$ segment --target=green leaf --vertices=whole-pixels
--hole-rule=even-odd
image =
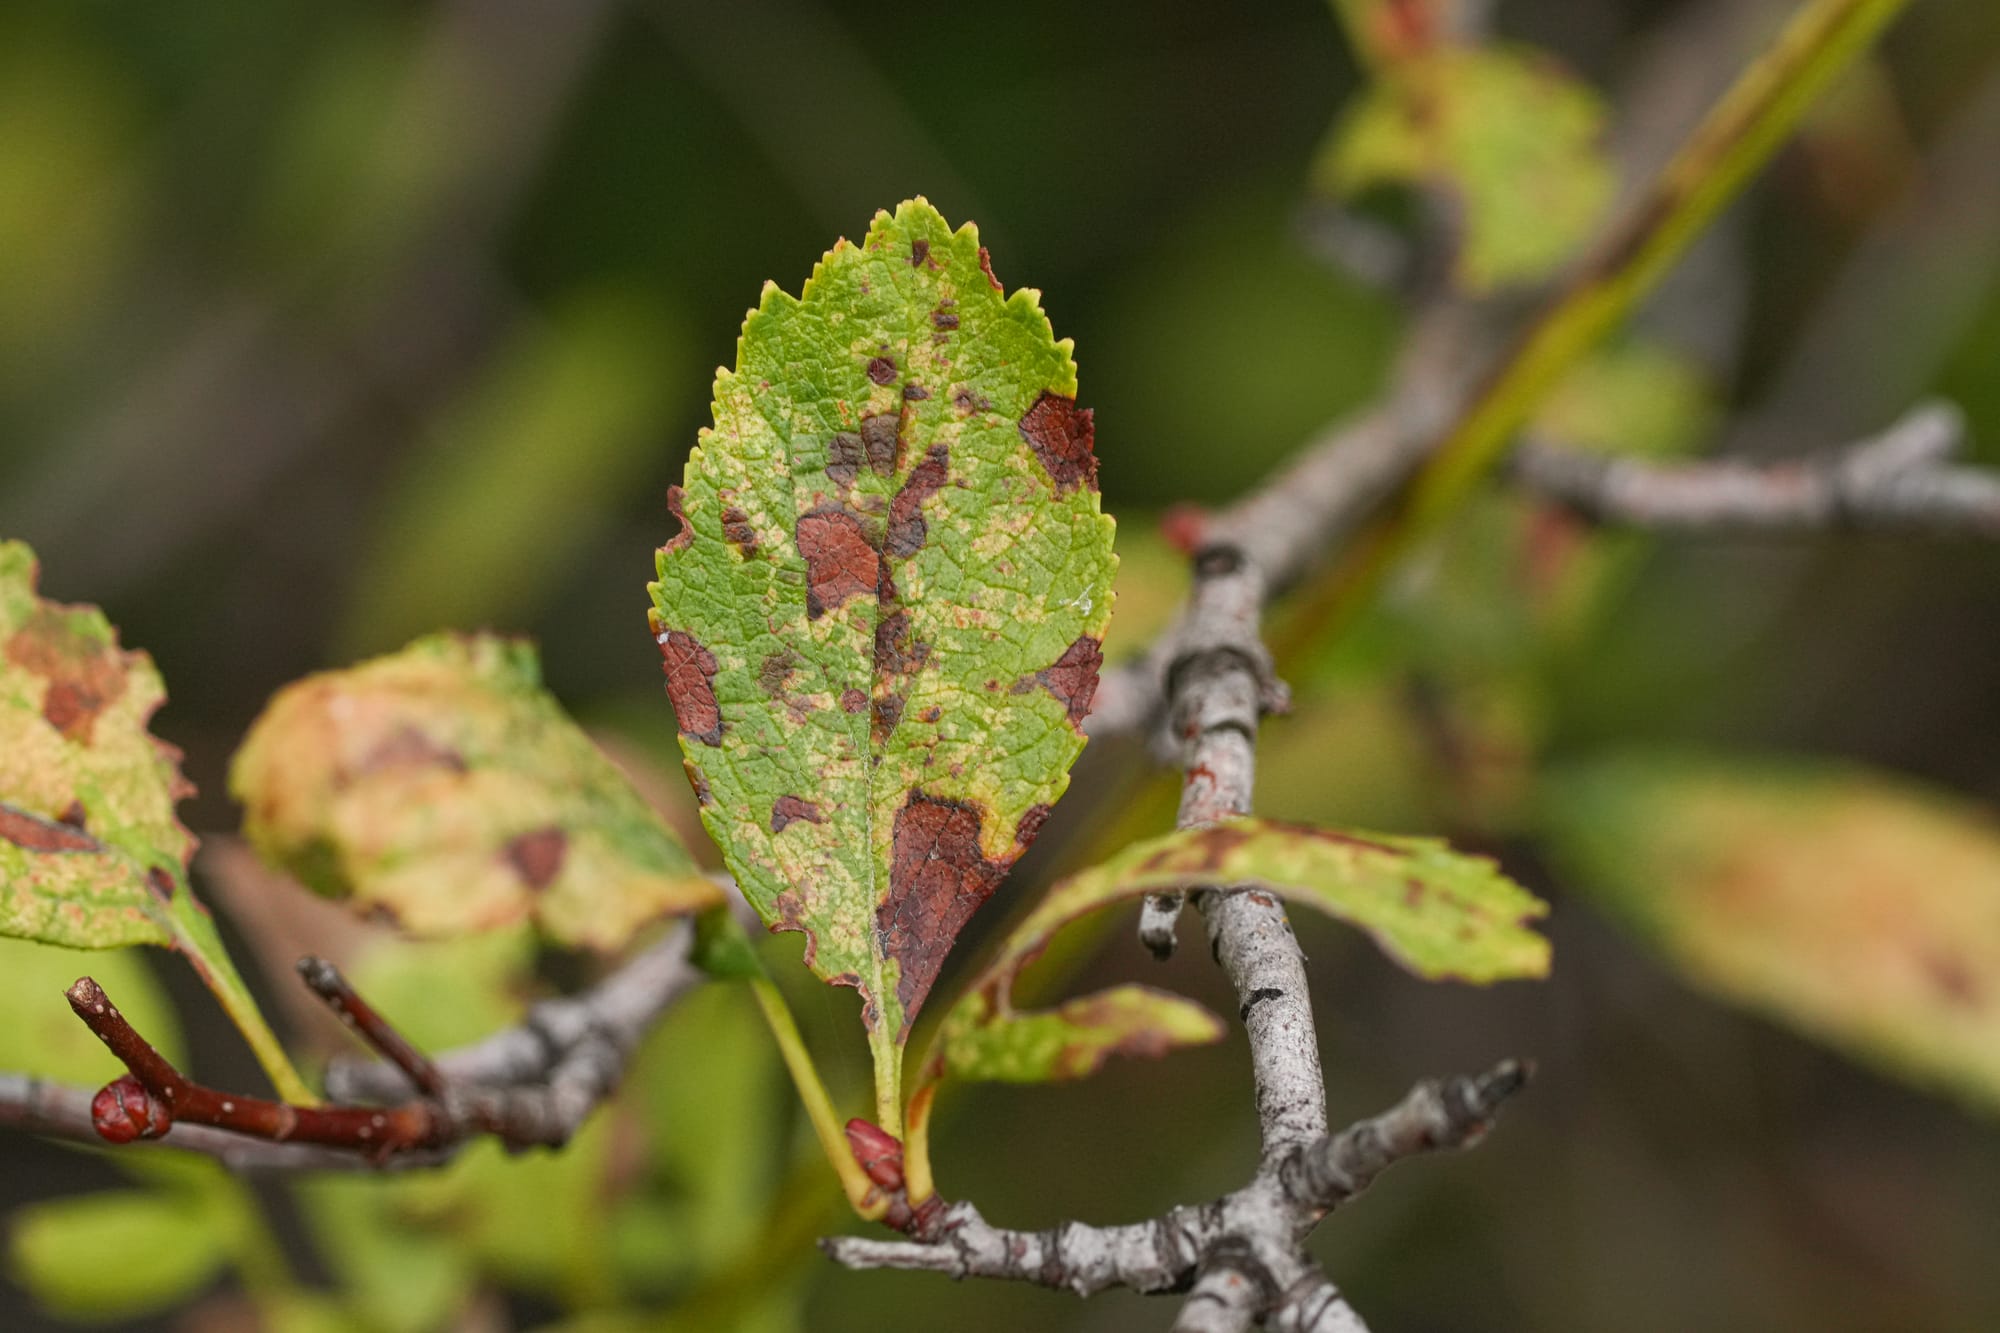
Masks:
[[[1989,813],[1954,797],[1857,768],[1810,762],[1656,754],[1619,757],[1570,770],[1549,781],[1544,814],[1560,859],[1577,888],[1592,894],[1663,953],[1700,988],[1790,1025],[1876,1067],[1926,1085],[1947,1088],[1990,1111],[2000,1110],[2000,830]]]
[[[1090,414],[1078,408],[1070,342],[1056,341],[1031,289],[1004,296],[972,226],[955,231],[920,199],[878,216],[861,245],[838,241],[796,299],[770,284],[745,325],[736,368],[717,375],[713,419],[670,501],[684,525],[659,553],[653,623],[703,819],[749,899],[772,929],[806,932],[808,964],[821,978],[861,989],[883,1106],[895,1107],[896,1053],[958,931],[1034,837],[1080,749],[1110,607],[1112,522],[1099,511]]]
[[[209,914],[188,886],[187,865],[196,841],[175,816],[175,802],[193,791],[178,770],[179,752],[150,735],[146,724],[166,697],[162,681],[146,653],[122,651],[115,632],[98,608],[62,606],[36,596],[37,566],[32,550],[19,542],[0,542],[0,933],[79,949],[151,944],[176,949],[186,957],[236,1022],[283,1096],[307,1104],[314,1099],[285,1057],[230,959]]]
[[[1001,1011],[991,1005],[994,996],[974,997],[954,1010],[940,1035],[945,1071],[958,1078],[1026,1083],[1073,1080],[1093,1074],[1113,1055],[1160,1057],[1173,1048],[1221,1041],[1228,1031],[1220,1019],[1196,1002],[1147,987],[1127,985],[1067,1001],[1050,1011],[1021,1013]]]
[[[86,970],[115,998],[122,1014],[167,1058],[180,1065],[184,1054],[177,1016],[143,955],[131,951],[102,954],[84,961],[73,950],[16,939],[0,939],[0,1010],[8,1019],[0,1028],[0,1069],[80,1085],[102,1084],[124,1072],[124,1067],[62,1001],[63,992]]]
[[[415,935],[443,935],[499,928],[530,919],[562,942],[613,950],[660,915],[700,910],[720,896],[665,824],[542,687],[536,654],[529,643],[488,635],[438,635],[419,640],[397,654],[306,678],[280,691],[253,726],[231,769],[231,790],[246,806],[245,833],[261,854],[322,894],[348,900],[357,911],[390,917]]]
[[[1151,892],[1218,884],[1262,888],[1363,928],[1395,960],[1421,977],[1481,983],[1546,974],[1548,943],[1525,924],[1545,913],[1544,905],[1482,858],[1460,855],[1437,840],[1345,833],[1242,817],[1137,843],[1109,860],[1059,883],[1020,924],[944,1020],[937,1049],[925,1061],[926,1075],[1015,1080],[1070,1077],[1095,1070],[1109,1053],[1136,1049],[1148,1054],[1221,1035],[1218,1025],[1187,1002],[1132,986],[1071,1002],[1049,1013],[1020,1015],[1010,1008],[1014,980],[1060,928],[1096,908]]]
[[[11,1220],[9,1254],[12,1275],[48,1310],[62,1317],[95,1320],[133,1318],[178,1305],[216,1276],[227,1258],[221,1231],[201,1215],[189,1216],[190,1196],[161,1192],[118,1191],[51,1200],[22,1208]]]
[[[1393,65],[1336,126],[1315,167],[1316,182],[1327,191],[1349,196],[1383,184],[1416,185],[1442,192],[1455,203],[1462,235],[1456,277],[1463,288],[1474,293],[1541,278],[1571,258],[1588,239],[1613,192],[1615,176],[1600,142],[1605,112],[1596,94],[1538,51],[1522,48],[1472,48],[1444,44]]]

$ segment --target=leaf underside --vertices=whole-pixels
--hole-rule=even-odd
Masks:
[[[748,898],[770,928],[805,932],[807,964],[823,979],[862,990],[865,1022],[879,1040],[901,1042],[957,933],[1035,836],[1080,750],[1110,608],[1112,522],[1099,511],[1090,414],[1078,408],[1070,342],[1056,341],[1031,289],[1004,295],[971,225],[954,231],[920,199],[878,216],[861,244],[836,243],[796,299],[770,284],[744,326],[736,368],[717,373],[713,418],[669,502],[684,526],[660,551],[651,617],[702,818]]]
[[[1267,890],[1360,927],[1392,958],[1421,978],[1481,983],[1546,975],[1548,943],[1526,924],[1544,914],[1545,906],[1483,858],[1463,855],[1432,839],[1341,832],[1241,817],[1133,844],[1112,859],[1059,883],[1005,941],[999,954],[971,984],[941,1026],[938,1048],[925,1061],[926,1075],[1018,1081],[1071,1077],[1092,1071],[1111,1053],[1159,1054],[1170,1047],[1217,1039],[1220,1025],[1195,1020],[1190,1002],[1132,986],[1104,992],[1040,1013],[1016,1013],[1010,1000],[1015,978],[1061,928],[1098,907],[1151,892],[1216,885]]]
[[[675,836],[542,686],[533,646],[492,635],[435,635],[357,667],[311,676],[280,691],[254,725],[232,766],[231,787],[246,808],[245,832],[260,853],[317,891],[425,937],[499,928],[531,919],[559,942],[612,950],[661,915],[699,910],[719,897]]]
[[[1671,959],[1700,987],[1814,1036],[1864,1061],[1922,1084],[1947,1087],[1990,1111],[2000,1110],[2000,828],[1988,813],[1938,792],[1845,765],[1667,754],[1621,756],[1569,771],[1551,783],[1548,812],[1555,845],[1579,889],[1591,892]]]

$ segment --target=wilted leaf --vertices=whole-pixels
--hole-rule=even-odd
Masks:
[[[1112,522],[1099,512],[1090,413],[1078,408],[1070,342],[1056,342],[1031,289],[1004,296],[971,225],[955,232],[921,199],[878,216],[861,246],[837,242],[796,300],[771,284],[745,326],[736,369],[716,377],[714,419],[670,501],[684,524],[660,552],[653,621],[702,818],[750,900],[772,929],[805,931],[808,963],[819,976],[863,991],[881,1088],[894,1089],[894,1053],[959,930],[1034,837],[1083,743],[1080,726],[1095,687],[1110,599]]]
[[[1211,1016],[1205,1027],[1193,1017],[1191,1003],[1134,987],[1105,992],[1042,1014],[1015,1014],[1010,1005],[1014,979],[1061,927],[1094,909],[1149,892],[1207,885],[1254,886],[1326,912],[1366,930],[1391,957],[1423,978],[1483,982],[1544,975],[1548,962],[1548,943],[1525,924],[1547,909],[1483,858],[1460,855],[1437,840],[1345,833],[1244,817],[1151,839],[1058,884],[1012,934],[944,1021],[937,1049],[926,1060],[927,1078],[943,1073],[970,1078],[1045,1079],[1088,1073],[1121,1048],[1148,1054],[1221,1035]]]
[[[2000,1109],[2000,829],[1986,812],[1913,784],[1834,765],[1655,755],[1608,760],[1562,775],[1549,786],[1545,809],[1551,833],[1577,884],[1640,930],[1699,986],[1789,1024],[1882,1068]]]
[[[1349,195],[1383,184],[1415,185],[1441,192],[1455,204],[1462,237],[1457,262],[1458,282],[1474,293],[1542,277],[1572,257],[1587,239],[1611,196],[1615,178],[1599,142],[1605,114],[1596,94],[1543,55],[1524,49],[1444,45],[1389,67],[1337,126],[1314,169],[1320,188]]]
[[[719,898],[675,837],[543,688],[533,646],[494,636],[438,635],[356,667],[309,677],[282,690],[255,723],[232,767],[231,789],[246,806],[245,833],[261,853],[322,894],[347,899],[359,910],[386,915],[420,936],[496,928],[531,918],[557,940],[612,950],[661,914],[698,910]]]
[[[185,955],[249,1040],[267,1071],[289,1099],[310,1103],[312,1095],[289,1065],[223,946],[212,919],[188,887],[187,863],[196,841],[175,816],[175,802],[193,791],[178,770],[179,751],[152,737],[146,724],[166,697],[161,679],[146,653],[121,651],[113,628],[97,608],[62,606],[36,596],[36,559],[25,544],[0,541],[0,933],[78,948],[106,948],[145,943],[172,948]]]
[[[222,1231],[189,1206],[192,1196],[163,1192],[118,1191],[51,1200],[26,1207],[13,1216],[9,1234],[11,1274],[48,1310],[63,1317],[95,1320],[133,1318],[180,1304],[218,1273],[227,1258]]]

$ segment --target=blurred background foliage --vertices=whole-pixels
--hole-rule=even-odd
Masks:
[[[980,226],[1004,281],[1040,287],[1059,334],[1075,337],[1125,561],[1112,655],[1143,645],[1185,585],[1157,518],[1176,501],[1216,505],[1383,388],[1414,291],[1449,284],[1516,311],[1671,144],[1791,7],[1775,0],[1475,0],[1442,8],[1496,39],[1413,54],[1367,25],[1373,2],[1326,4],[931,6],[503,0],[183,7],[21,0],[0,9],[0,532],[35,543],[51,596],[96,602],[160,663],[173,697],[157,728],[188,751],[198,832],[235,828],[221,774],[247,722],[282,682],[448,625],[536,635],[550,683],[698,845],[642,613],[664,502],[761,282],[797,287],[830,240],[912,193]],[[1396,1172],[1314,1244],[1375,1326],[1394,1330],[1989,1329],[2000,1326],[2000,1127],[1999,550],[1915,539],[1688,540],[1591,533],[1564,516],[1496,492],[1407,565],[1363,624],[1294,667],[1298,708],[1266,731],[1260,812],[1452,837],[1493,854],[1556,902],[1554,980],[1487,993],[1415,985],[1332,926],[1304,920],[1337,1116],[1378,1110],[1418,1076],[1532,1054],[1545,1073],[1484,1151]],[[564,1153],[509,1159],[487,1145],[432,1176],[239,1183],[207,1163],[0,1138],[0,1327],[347,1331],[1158,1327],[1158,1303],[829,1269],[809,1239],[843,1220],[750,1005],[719,984],[681,1005],[650,1041],[624,1095]],[[1965,406],[1978,460],[2000,464],[2000,14],[1976,0],[1922,0],[1624,334],[1559,389],[1538,428],[1588,448],[1781,456],[1857,438],[1930,392]],[[957,1092],[938,1135],[943,1186],[1011,1225],[1132,1218],[1233,1186],[1256,1153],[1241,1039],[1071,1085]],[[271,881],[225,841],[198,868],[305,1049],[338,1050],[339,1030],[294,1001],[287,961],[307,949],[334,954],[421,1043],[468,1040],[599,966],[513,935],[428,946],[381,937]],[[0,940],[0,1066],[95,1084],[116,1071],[60,1003],[80,956]],[[257,1071],[181,967],[118,954],[87,960],[150,1034],[210,1082],[258,1088]],[[1121,746],[1101,746],[1008,897],[1016,906],[1057,864],[1170,819]],[[1201,951],[1154,969],[1119,919],[1053,950],[1047,984],[1142,976],[1229,1008]],[[779,971],[839,1092],[865,1085],[848,994]]]

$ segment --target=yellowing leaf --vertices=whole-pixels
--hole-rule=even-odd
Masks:
[[[95,607],[67,607],[36,596],[37,562],[26,544],[0,541],[0,933],[75,948],[107,948],[142,943],[169,947],[185,955],[234,1020],[285,1097],[309,1105],[313,1096],[291,1067],[229,958],[208,912],[193,896],[186,873],[196,841],[175,817],[175,803],[193,790],[178,771],[179,752],[151,736],[146,725],[165,697],[162,681],[146,653],[122,651],[107,619]]]
[[[172,944],[174,931],[164,904],[182,891],[195,840],[175,817],[175,802],[192,791],[177,768],[178,753],[149,735],[147,723],[166,696],[158,674],[146,654],[120,651],[115,632],[96,608],[62,606],[37,597],[34,554],[23,543],[0,543],[0,932],[84,949],[137,943]]]
[[[1545,811],[1555,844],[1579,889],[1590,892],[1637,929],[1701,988],[1777,1019],[1890,1072],[1953,1091],[1992,1110],[2000,1109],[2000,828],[1987,813],[1946,795],[1853,768],[1819,764],[1655,755],[1608,760],[1560,775],[1550,786]]]
[[[1463,239],[1456,262],[1459,284],[1473,293],[1540,278],[1570,259],[1588,238],[1613,193],[1615,177],[1599,143],[1605,114],[1596,94],[1546,57],[1528,49],[1444,45],[1391,65],[1340,122],[1315,166],[1316,183],[1329,192],[1350,195],[1382,184],[1415,185],[1441,192],[1455,205]]]
[[[1096,681],[1110,605],[1112,522],[1100,512],[1090,412],[1079,408],[1070,343],[1056,340],[1032,289],[1005,295],[973,227],[952,228],[920,199],[878,216],[861,244],[835,243],[796,299],[770,284],[746,322],[735,369],[717,375],[713,419],[670,501],[684,524],[659,553],[652,620],[703,820],[749,900],[772,929],[805,931],[808,963],[821,978],[861,989],[885,1117],[895,1114],[898,1049],[957,933],[1028,845],[1066,784]]]
[[[531,919],[560,941],[613,950],[662,914],[697,911],[720,897],[671,832],[543,688],[533,646],[499,637],[439,635],[349,669],[312,676],[281,690],[254,725],[232,767],[231,789],[246,806],[245,833],[261,853],[322,894],[349,900],[357,910],[389,916],[414,934],[435,935],[496,928]]]
[[[1189,1015],[1190,1003],[1129,987],[1069,1003],[1050,1013],[1018,1015],[1011,1008],[1013,981],[1061,927],[1096,908],[1151,892],[1211,885],[1259,887],[1367,930],[1388,955],[1421,977],[1482,982],[1545,975],[1548,943],[1525,924],[1547,909],[1483,858],[1460,855],[1432,839],[1353,834],[1242,817],[1137,843],[1104,863],[1060,882],[1014,932],[945,1020],[925,1072],[970,1078],[1045,1079],[1087,1074],[1118,1048],[1152,1053],[1221,1035],[1212,1017],[1205,1026]]]

